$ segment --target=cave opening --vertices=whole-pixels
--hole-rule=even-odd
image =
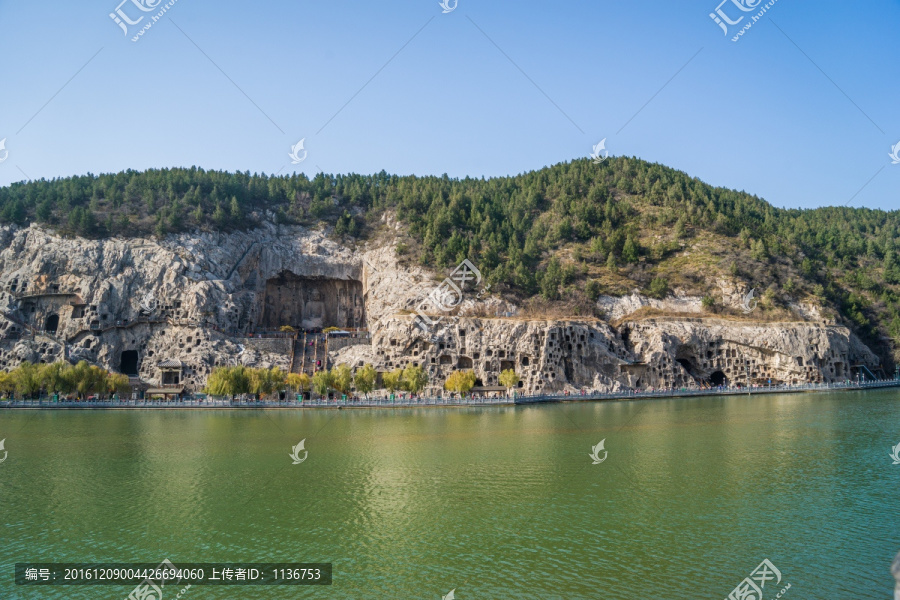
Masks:
[[[631,349],[631,342],[630,338],[631,332],[630,328],[624,327],[621,332],[621,337],[623,344],[627,349]]]
[[[710,384],[714,386],[718,386],[726,384],[727,379],[725,375],[722,371],[715,371],[710,375],[709,380]]]
[[[56,314],[52,314],[47,317],[45,323],[44,330],[49,333],[54,334],[57,332],[59,324],[59,316]]]
[[[563,368],[566,379],[570,383],[574,381],[574,367],[573,362],[568,358],[563,359]]]
[[[362,283],[358,280],[300,276],[288,271],[283,271],[276,277],[267,280],[259,325],[260,328],[275,329],[284,326],[310,330],[329,327],[350,328],[366,328],[366,319]]]
[[[131,376],[138,376],[138,362],[139,358],[137,350],[127,350],[122,352],[120,360],[120,364],[119,371],[124,374]]]
[[[676,362],[680,364],[690,375],[694,376],[694,367],[692,363],[688,359],[680,358],[676,358]]]

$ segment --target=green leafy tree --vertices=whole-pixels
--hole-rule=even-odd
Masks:
[[[215,396],[232,396],[232,391],[231,384],[227,372],[227,368],[220,367],[212,370],[208,377],[204,391],[208,394]]]
[[[548,300],[556,300],[559,295],[559,287],[562,282],[563,278],[562,270],[559,262],[556,258],[552,258],[549,262],[541,278],[541,293],[544,298]]]
[[[610,251],[607,258],[606,266],[609,270],[614,271],[617,269],[617,263],[614,252]]]
[[[243,212],[236,196],[232,196],[230,203],[230,216],[231,220],[235,223],[240,223],[243,218]]]
[[[343,394],[348,394],[351,389],[353,378],[351,370],[345,363],[337,366],[331,371],[332,381],[332,386],[337,390]]]
[[[633,235],[628,235],[622,250],[622,257],[625,262],[630,263],[634,263],[638,262],[639,254],[638,247],[632,236]]]
[[[751,255],[754,260],[763,261],[768,260],[769,255],[765,244],[762,239],[757,239],[753,244],[751,250]]]
[[[279,390],[284,386],[286,374],[276,365],[269,369],[247,369],[247,374],[249,378],[249,392],[253,394],[263,396],[271,394]]]
[[[649,288],[649,295],[655,298],[660,299],[665,298],[668,294],[669,290],[668,281],[662,277],[656,277],[651,282]]]
[[[517,386],[520,380],[520,378],[516,372],[512,369],[508,369],[501,372],[499,379],[500,384],[507,388],[507,390],[511,389]]]
[[[309,390],[311,385],[311,378],[305,373],[298,374],[294,373],[291,373],[286,376],[286,383],[287,387],[295,392],[304,392]]]
[[[452,371],[446,379],[444,386],[448,391],[457,392],[463,394],[467,393],[474,387],[476,380],[475,373],[472,371]]]
[[[106,381],[107,387],[107,391],[121,395],[129,393],[131,389],[130,381],[127,375],[120,373],[110,373]]]
[[[390,392],[393,393],[402,388],[403,370],[398,368],[390,372],[384,373],[382,379],[384,387]]]
[[[321,397],[325,397],[328,393],[329,389],[331,389],[333,383],[331,373],[327,370],[323,369],[314,373],[312,380],[312,385],[315,392]]]
[[[375,385],[377,374],[373,366],[368,364],[366,364],[355,371],[354,382],[356,389],[367,397],[370,392],[373,391]]]
[[[0,371],[0,392],[7,396],[11,395],[15,390],[15,382],[14,378],[10,372]]]
[[[208,394],[218,396],[229,396],[233,398],[238,395],[251,393],[251,387],[252,383],[251,379],[252,371],[246,367],[242,366],[235,366],[231,367],[218,367],[213,370],[207,380],[207,385],[205,389]]]
[[[16,392],[22,396],[30,398],[37,394],[42,389],[42,383],[40,375],[40,370],[38,366],[30,363],[24,362],[11,372]]]
[[[50,393],[60,393],[67,394],[74,391],[74,386],[72,380],[72,366],[64,362],[54,362],[45,364],[40,366],[39,376],[43,387]]]
[[[428,375],[421,366],[415,366],[410,364],[403,370],[402,377],[402,388],[414,394],[420,393],[428,383]]]
[[[215,204],[215,209],[212,215],[213,220],[216,225],[221,228],[225,226],[228,222],[228,218],[227,214],[220,204]]]

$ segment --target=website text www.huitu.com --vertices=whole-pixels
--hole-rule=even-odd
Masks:
[[[745,32],[749,30],[778,0],[771,0],[767,4],[766,3],[757,14],[752,16],[746,25],[738,31],[736,35],[731,38],[731,42],[737,42],[743,36]]]
[[[156,15],[151,16],[150,21],[139,30],[135,36],[131,38],[131,42],[137,42],[144,34],[148,30],[157,22],[161,19],[161,18],[178,0],[171,0],[167,4],[166,3]]]

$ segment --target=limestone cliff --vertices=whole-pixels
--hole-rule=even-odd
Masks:
[[[525,391],[559,391],[578,388],[610,391],[628,388],[662,388],[731,382],[745,384],[828,382],[849,379],[861,363],[876,371],[877,358],[844,327],[812,323],[754,323],[695,318],[627,320],[616,329],[600,321],[457,318],[433,336],[423,334],[408,315],[389,319],[373,336],[372,348],[353,347],[340,351],[337,361],[357,365],[366,361],[385,371],[412,362],[426,366],[435,382],[442,382],[453,369],[473,369],[481,384],[497,387],[500,371],[513,368],[522,379],[520,386]]]
[[[515,317],[516,308],[484,292],[483,282],[454,296],[454,286],[440,286],[443,275],[398,266],[392,240],[351,248],[336,243],[325,231],[270,225],[250,232],[181,234],[163,239],[67,239],[37,227],[0,227],[0,368],[12,368],[21,361],[86,360],[133,375],[152,385],[163,384],[162,362],[182,364],[177,383],[199,390],[213,366],[232,364],[275,366],[298,371],[325,364],[370,362],[383,371],[414,363],[424,365],[438,386],[453,368],[473,369],[483,386],[497,386],[500,371],[513,367],[522,378],[522,391],[684,386],[700,382],[778,382],[829,381],[849,378],[864,367],[875,372],[879,360],[844,327],[824,322],[806,309],[793,323],[761,323],[703,318],[699,299],[680,295],[659,303],[639,296],[600,299],[600,306],[619,326],[596,320],[528,320]],[[320,335],[276,333],[284,324],[307,330],[332,326],[349,330],[368,330],[371,337],[336,338],[324,343]],[[631,312],[646,306],[698,314],[697,318],[628,319]],[[443,304],[456,307],[444,313]]]

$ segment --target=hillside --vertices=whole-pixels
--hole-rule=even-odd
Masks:
[[[620,295],[637,288],[659,298],[674,290],[706,297],[708,310],[725,312],[716,306],[715,283],[721,276],[744,281],[762,296],[757,318],[778,319],[790,303],[814,302],[850,326],[889,362],[900,354],[900,265],[897,258],[900,212],[830,207],[812,210],[781,210],[754,196],[706,184],[683,173],[633,158],[612,158],[599,165],[581,159],[513,177],[486,179],[376,175],[269,176],[186,169],[158,170],[32,182],[0,188],[0,223],[23,225],[36,222],[64,233],[89,237],[162,235],[199,229],[228,231],[250,228],[266,220],[307,225],[323,221],[333,225],[335,237],[364,238],[395,233],[383,231],[381,216],[390,211],[406,225],[397,250],[403,260],[434,269],[448,269],[467,257],[479,266],[492,290],[518,301],[529,312],[589,316],[597,310],[593,301],[601,294]]]

